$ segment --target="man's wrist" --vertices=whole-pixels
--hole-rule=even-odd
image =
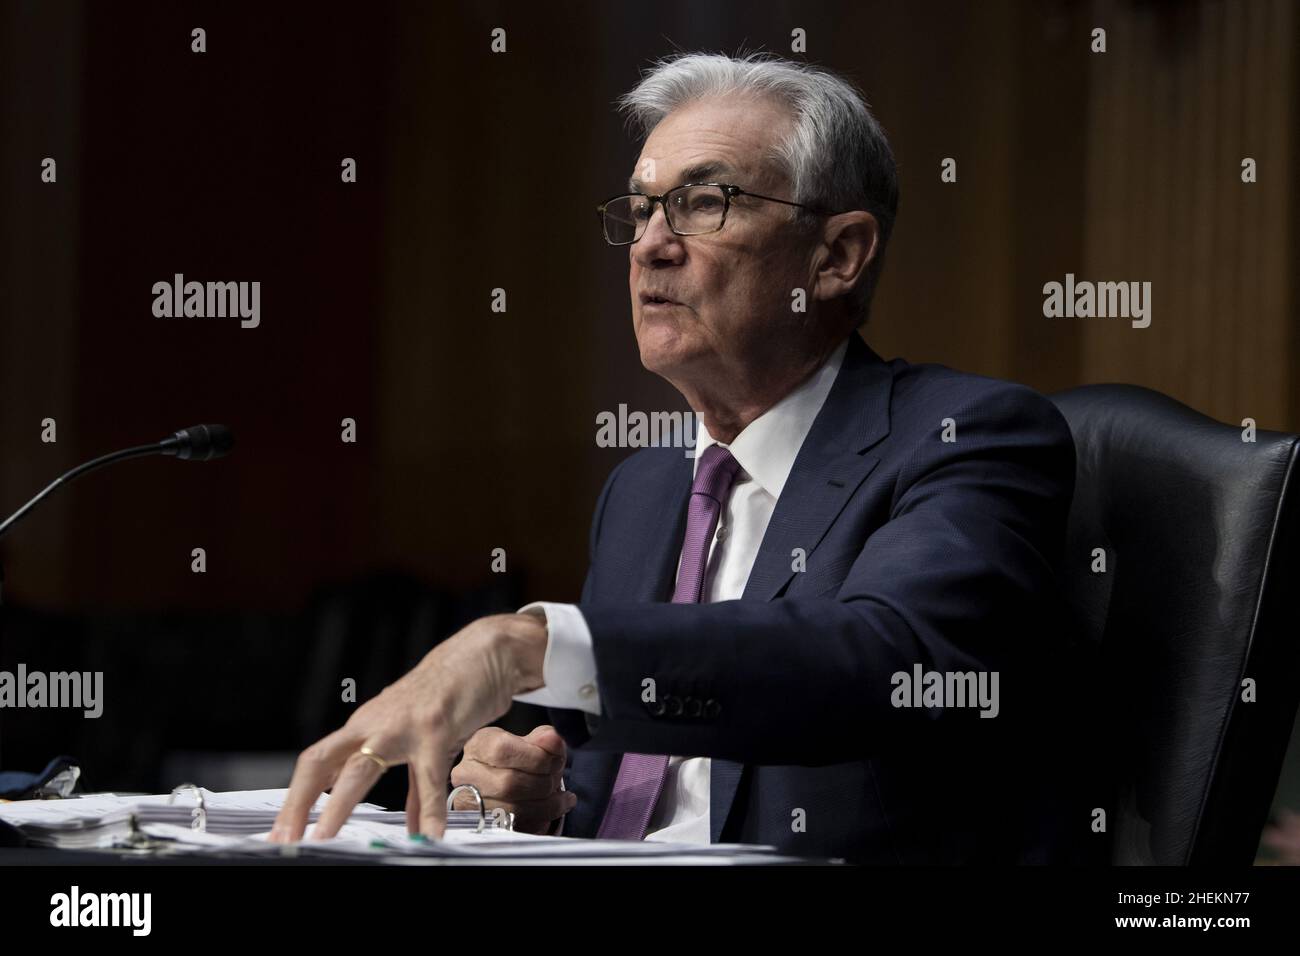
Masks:
[[[549,637],[546,616],[539,610],[535,612],[527,612],[510,615],[510,624],[505,630],[510,656],[514,666],[515,678],[513,694],[521,694],[541,688],[545,684],[544,667],[547,646]]]

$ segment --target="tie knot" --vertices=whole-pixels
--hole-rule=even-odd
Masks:
[[[700,455],[691,492],[706,494],[720,502],[724,500],[739,469],[739,464],[729,450],[719,445],[711,445]]]

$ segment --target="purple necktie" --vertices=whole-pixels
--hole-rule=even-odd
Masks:
[[[673,603],[697,603],[701,600],[703,582],[711,543],[722,508],[730,492],[739,464],[727,449],[715,444],[710,446],[700,455],[688,505],[688,519]],[[597,838],[642,840],[666,779],[669,756],[626,753],[622,759]]]

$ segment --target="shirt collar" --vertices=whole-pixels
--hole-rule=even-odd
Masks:
[[[728,447],[744,473],[775,498],[779,498],[797,455],[840,370],[848,345],[846,338],[816,372],[742,430]],[[695,469],[701,453],[711,444],[720,444],[708,432],[703,422],[699,420],[695,452]]]

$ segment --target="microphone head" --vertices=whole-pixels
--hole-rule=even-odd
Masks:
[[[233,436],[229,428],[223,425],[198,425],[175,432],[171,438],[164,441],[166,454],[172,454],[181,459],[186,460],[206,461],[222,457],[233,449]]]

